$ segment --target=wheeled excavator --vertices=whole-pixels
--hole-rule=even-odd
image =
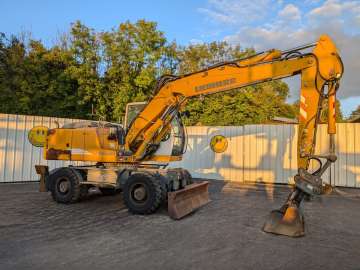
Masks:
[[[247,86],[297,75],[301,77],[298,143],[297,152],[298,172],[294,177],[295,186],[283,206],[278,210],[272,211],[263,228],[265,232],[296,237],[304,235],[304,218],[300,207],[305,197],[321,194],[323,188],[322,175],[336,159],[334,141],[336,131],[335,118],[335,109],[336,95],[343,72],[343,65],[337,49],[328,35],[321,35],[317,42],[284,51],[274,49],[237,60],[222,62],[199,71],[181,76],[164,76],[159,79],[153,96],[147,103],[131,103],[127,105],[124,125],[105,122],[86,121],[46,130],[43,145],[43,152],[45,160],[83,161],[82,165],[57,168],[49,172],[47,167],[38,165],[36,168],[55,201],[62,203],[70,203],[78,201],[92,187],[97,187],[105,193],[117,189],[122,189],[124,203],[130,212],[137,214],[149,214],[155,212],[163,202],[167,201],[169,215],[175,219],[179,219],[205,204],[209,202],[208,182],[193,182],[189,172],[181,168],[166,168],[169,162],[181,160],[186,144],[186,132],[181,120],[181,112],[190,98],[233,90],[240,90]],[[324,99],[328,99],[328,131],[330,143],[329,155],[321,156],[314,154],[316,132]],[[319,168],[314,172],[310,171],[309,166],[311,160],[318,162]],[[170,145],[170,151],[164,153],[164,145]]]

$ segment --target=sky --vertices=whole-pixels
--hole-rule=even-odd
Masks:
[[[225,40],[231,44],[263,50],[274,48],[285,49],[316,41],[319,35],[323,33],[329,34],[334,40],[344,61],[345,71],[338,94],[344,115],[349,115],[360,103],[360,0],[304,0],[300,1],[268,0],[151,0],[104,0],[100,1],[90,0],[61,0],[56,1],[44,0],[34,0],[30,1],[20,0],[0,0],[1,13],[0,20],[0,31],[9,34],[18,34],[22,32],[30,32],[33,38],[40,39],[49,46],[55,43],[59,34],[68,31],[71,23],[78,20],[98,31],[109,30],[127,20],[134,22],[139,19],[144,19],[158,22],[158,29],[164,32],[169,42],[174,40],[183,45]],[[285,80],[291,88],[289,102],[298,99],[299,91],[299,78]]]

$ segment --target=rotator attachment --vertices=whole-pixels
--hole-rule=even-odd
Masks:
[[[314,196],[315,195],[321,195],[324,189],[321,177],[331,163],[336,161],[336,155],[331,154],[326,156],[316,156],[314,155],[308,158],[313,159],[319,162],[319,169],[312,173],[302,168],[299,169],[298,174],[294,177],[295,183],[295,187],[285,204],[278,210],[272,211],[268,219],[265,223],[263,229],[265,232],[293,237],[299,237],[304,236],[305,232],[304,227],[304,218],[301,209],[301,204],[306,195]],[[322,165],[320,158],[326,159],[326,163]]]

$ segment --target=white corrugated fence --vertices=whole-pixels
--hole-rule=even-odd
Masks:
[[[296,170],[297,125],[253,125],[226,127],[211,127],[201,126],[187,127],[188,139],[187,151],[182,160],[171,165],[173,167],[180,166],[189,170],[194,177],[245,182],[284,183],[291,183]],[[61,126],[65,123],[80,121],[75,119],[52,118],[47,117],[0,114],[0,182],[37,181],[38,177],[35,172],[34,164],[47,164],[51,168],[68,165],[70,162],[56,161],[47,161],[42,158],[41,148],[34,147],[27,141],[27,133],[33,126],[44,125],[50,127],[56,127],[56,120]],[[360,187],[360,124],[352,123],[337,123],[336,148],[338,160],[324,176],[323,180],[337,186]],[[320,125],[318,132],[316,154],[326,154],[328,149],[327,125]],[[216,135],[224,135],[228,141],[228,147],[224,153],[214,153],[210,147],[210,139]]]
[[[83,120],[35,116],[16,115],[8,114],[0,114],[0,182],[38,181],[39,179],[34,166],[38,164],[48,165],[50,168],[54,168],[69,165],[69,162],[61,161],[48,161],[43,159],[42,154],[42,148],[32,146],[28,140],[28,133],[31,128],[35,126],[46,126],[54,129],[57,126],[56,121],[61,126],[66,123],[78,122]]]

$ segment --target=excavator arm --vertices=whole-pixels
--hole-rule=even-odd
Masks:
[[[135,160],[145,159],[148,146],[160,143],[162,137],[167,131],[171,121],[189,98],[232,90],[268,81],[299,75],[301,80],[297,158],[298,166],[298,173],[295,177],[295,187],[280,210],[273,211],[264,226],[263,231],[297,237],[304,235],[304,221],[303,216],[299,209],[301,203],[306,195],[312,195],[321,194],[322,188],[321,176],[336,158],[334,151],[334,136],[336,132],[335,119],[335,112],[336,92],[339,86],[339,81],[343,73],[343,65],[337,49],[331,39],[326,35],[322,35],[316,43],[311,44],[285,51],[272,50],[244,59],[222,63],[197,72],[178,77],[166,77],[160,81],[155,95],[131,125],[127,133],[125,146],[128,152],[132,153]],[[330,145],[329,154],[325,156],[314,155],[316,140],[316,132],[324,99],[328,99],[328,131],[330,138]],[[318,161],[321,167],[315,172],[308,172],[309,164],[312,159]],[[320,159],[326,159],[326,164],[322,164]],[[303,51],[312,48],[312,52]]]
[[[336,88],[343,72],[342,62],[335,46],[328,36],[324,35],[316,43],[286,51],[272,50],[241,60],[222,63],[197,72],[178,77],[171,77],[162,81],[155,95],[131,125],[126,136],[126,149],[134,154],[135,160],[142,160],[145,156],[148,145],[159,143],[161,130],[166,129],[173,117],[185,104],[189,98],[232,90],[259,83],[293,76],[301,74],[301,82],[299,124],[299,136],[298,159],[299,168],[308,169],[309,159],[314,150],[316,126],[319,119],[322,102],[325,98],[329,98],[329,134],[335,134],[335,114],[334,109]],[[313,51],[309,53],[300,52],[313,46]],[[324,92],[327,86],[328,92]]]

